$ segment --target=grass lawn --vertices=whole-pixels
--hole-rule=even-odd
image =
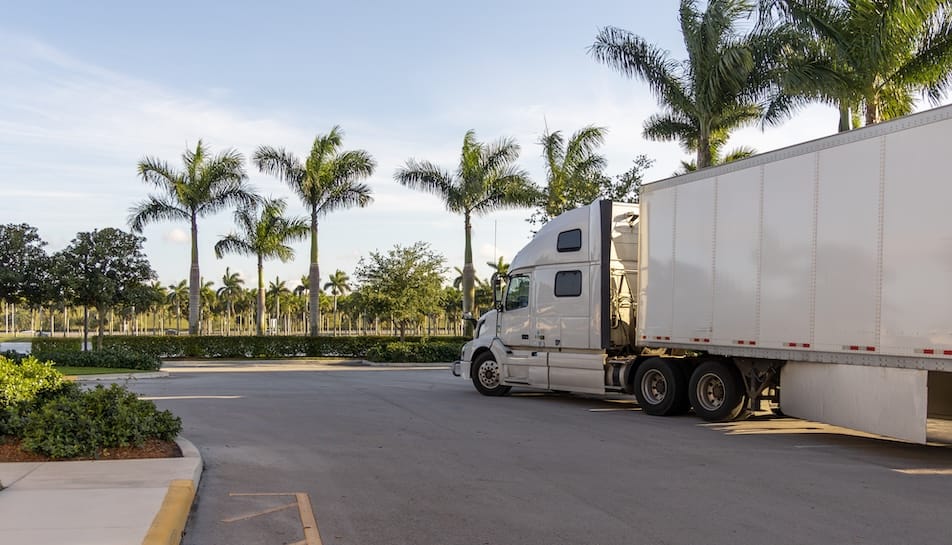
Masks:
[[[112,374],[130,374],[148,372],[143,370],[116,368],[90,367],[55,366],[56,369],[65,375],[74,375],[72,376],[83,375]]]

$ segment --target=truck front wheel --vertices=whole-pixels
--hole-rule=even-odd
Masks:
[[[681,369],[670,361],[662,358],[655,357],[648,359],[641,363],[635,374],[634,381],[634,392],[640,407],[647,414],[657,416],[664,416],[682,414],[689,408],[687,393],[687,381]]]
[[[501,385],[501,380],[500,367],[490,352],[484,352],[475,358],[473,363],[472,378],[475,388],[482,394],[488,396],[502,396],[507,394],[511,390],[510,386]]]
[[[746,395],[741,376],[739,372],[732,364],[720,361],[707,361],[702,363],[696,368],[691,377],[689,387],[690,402],[694,409],[696,414],[705,420],[713,422],[735,420],[745,411],[746,401]]]

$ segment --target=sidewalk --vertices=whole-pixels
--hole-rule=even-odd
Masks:
[[[0,463],[0,482],[4,488],[0,493],[0,543],[23,545],[101,545],[178,544],[202,473],[202,461],[198,450],[187,440],[179,438],[178,442],[183,454],[183,458],[54,462]]]

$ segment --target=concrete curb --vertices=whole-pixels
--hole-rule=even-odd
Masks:
[[[182,452],[183,458],[190,458],[197,459],[192,480],[184,479],[171,481],[165,497],[141,545],[180,545],[201,477],[203,463],[199,451],[191,442],[179,436],[176,441]]]
[[[73,380],[80,382],[119,381],[126,380],[133,381],[143,379],[165,378],[170,376],[170,373],[166,371],[158,371],[154,372],[132,373],[105,374],[97,375],[76,375],[72,376]]]

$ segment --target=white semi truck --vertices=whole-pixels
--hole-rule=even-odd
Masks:
[[[745,160],[644,185],[640,205],[599,201],[555,217],[514,257],[495,309],[479,317],[474,339],[465,345],[453,373],[471,379],[479,393],[504,396],[514,386],[587,393],[632,392],[645,413],[670,416],[691,410],[708,421],[737,419],[769,400],[787,414],[923,444],[940,419],[952,417],[952,170],[945,161],[952,150],[952,105],[759,155]]]

